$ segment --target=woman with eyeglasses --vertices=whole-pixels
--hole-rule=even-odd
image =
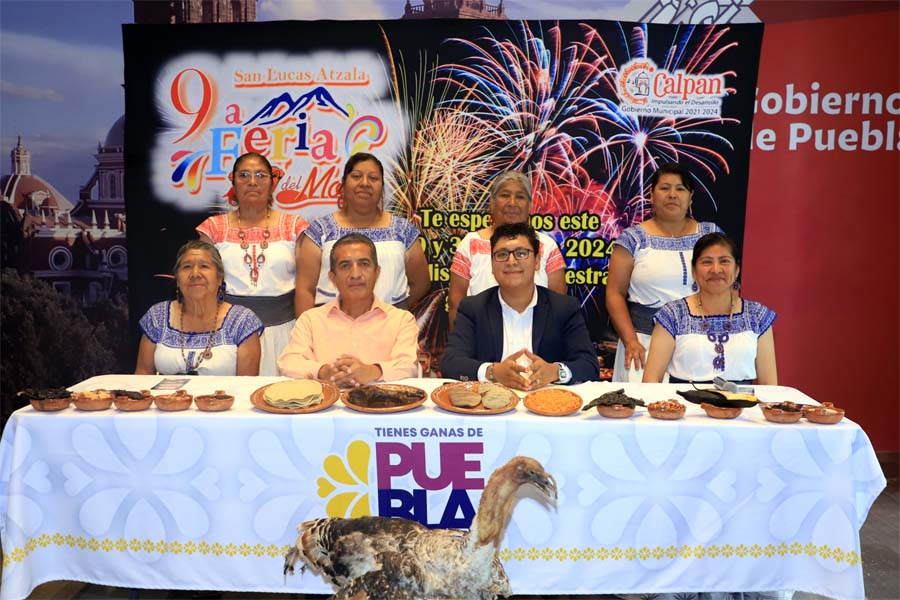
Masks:
[[[451,327],[454,321],[459,303],[467,296],[472,296],[497,285],[491,266],[490,239],[495,228],[505,224],[529,222],[532,202],[532,188],[530,179],[519,171],[507,171],[497,176],[493,181],[489,192],[490,202],[491,226],[469,233],[459,242],[451,266],[448,304]],[[561,294],[567,294],[564,269],[565,262],[555,241],[548,235],[538,231],[539,247],[538,255],[539,267],[535,277],[535,283]]]
[[[308,309],[335,300],[338,291],[328,276],[330,268],[328,257],[335,242],[347,234],[358,233],[370,238],[375,244],[380,272],[374,292],[381,301],[399,308],[411,308],[428,293],[431,283],[425,253],[419,240],[420,232],[411,221],[384,210],[384,169],[382,164],[373,154],[358,152],[349,158],[344,168],[338,210],[314,220],[305,234],[308,239],[301,246],[298,261],[298,315]]]
[[[278,375],[277,358],[288,342],[295,319],[297,260],[302,235],[309,223],[300,216],[282,213],[273,209],[273,193],[277,182],[271,165],[265,157],[256,153],[247,153],[236,159],[230,177],[233,187],[232,204],[236,207],[233,211],[208,218],[196,228],[200,238],[213,244],[221,254],[225,268],[226,298],[228,302],[248,307],[261,319],[265,327],[261,340],[262,349],[259,375]]]

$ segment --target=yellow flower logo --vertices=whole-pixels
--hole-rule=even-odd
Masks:
[[[832,555],[834,560],[839,563],[843,561],[845,557],[845,556],[844,552],[839,548],[837,548],[833,551]]]
[[[776,550],[774,546],[771,544],[767,544],[764,549],[764,554],[765,552],[766,557],[771,558],[774,556]]]
[[[510,548],[504,548],[500,550],[499,555],[500,560],[504,561],[508,561],[513,553],[508,549]]]
[[[638,555],[642,561],[647,561],[650,557],[650,551],[647,547],[643,547],[639,550]]]
[[[805,545],[804,550],[808,556],[812,557],[816,555],[818,549],[816,545],[810,542]]]
[[[358,440],[349,444],[345,457],[334,454],[328,456],[323,463],[325,475],[317,480],[318,489],[317,493],[320,498],[326,499],[326,512],[329,517],[345,517],[352,518],[371,515],[369,496],[369,479],[368,474],[371,455],[371,448],[364,442]]]
[[[720,551],[718,546],[714,544],[711,544],[707,550],[707,554],[709,557],[714,559],[718,557]]]
[[[762,548],[757,544],[753,544],[750,548],[750,553],[753,558],[759,558],[762,553]]]
[[[845,560],[846,558],[847,563],[853,566],[859,563],[860,560],[859,555],[856,551],[851,551],[846,554]]]
[[[588,561],[590,561],[594,559],[596,555],[594,549],[589,547],[590,548],[586,548],[583,552],[583,558]]]
[[[205,555],[210,553],[210,546],[206,541],[202,541],[197,547],[197,551],[202,554]]]
[[[660,546],[655,546],[652,552],[653,557],[657,560],[661,560],[663,558],[664,554],[664,549]]]
[[[523,561],[525,557],[525,551],[523,548],[519,547],[513,552],[513,557],[518,561]]]

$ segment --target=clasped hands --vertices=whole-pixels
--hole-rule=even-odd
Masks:
[[[509,388],[525,391],[530,391],[552,383],[559,379],[559,372],[556,364],[547,362],[537,355],[524,348],[509,356],[501,362],[494,363],[493,372],[493,380]]]
[[[355,357],[345,354],[337,357],[334,362],[322,365],[318,372],[318,379],[332,382],[339,387],[356,387],[367,384],[378,379],[382,376],[382,370],[378,364],[365,364]]]

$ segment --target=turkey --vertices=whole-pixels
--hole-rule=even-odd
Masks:
[[[494,471],[484,489],[470,530],[430,529],[408,519],[371,516],[352,519],[324,518],[303,522],[298,527],[299,535],[296,543],[285,556],[284,574],[293,574],[295,563],[302,561],[302,570],[308,568],[327,577],[338,589],[334,596],[336,600],[361,600],[365,599],[406,600],[440,598],[459,598],[487,600],[511,594],[508,578],[497,556],[498,548],[511,515],[517,489],[531,483],[552,503],[557,500],[557,483],[536,459],[519,456]]]

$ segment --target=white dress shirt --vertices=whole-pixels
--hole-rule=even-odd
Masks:
[[[533,331],[533,310],[537,302],[537,290],[535,286],[531,301],[522,312],[518,312],[504,301],[502,293],[498,290],[498,298],[500,302],[503,321],[503,349],[500,363],[512,354],[524,348],[533,353],[532,343]],[[478,370],[478,381],[487,381],[486,372],[490,362],[486,362],[481,364]]]

